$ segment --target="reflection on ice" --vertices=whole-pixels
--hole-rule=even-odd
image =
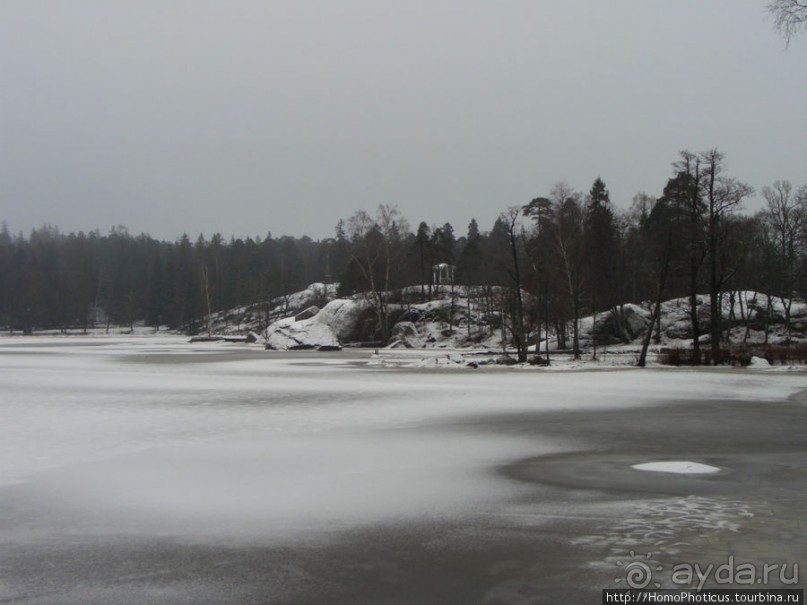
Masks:
[[[456,517],[468,512],[483,511],[490,501],[514,494],[519,486],[479,470],[527,448],[504,440],[480,440],[467,435],[415,434],[408,430],[373,433],[346,432],[320,435],[270,436],[260,441],[225,440],[198,445],[161,449],[67,469],[48,479],[61,495],[64,505],[115,520],[122,532],[144,524],[159,533],[225,534],[231,537],[281,537],[308,529],[319,530],[430,517]]]

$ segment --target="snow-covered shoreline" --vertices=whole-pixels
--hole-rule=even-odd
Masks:
[[[500,311],[474,287],[440,287],[431,292],[431,300],[423,301],[423,289],[416,285],[388,294],[389,329],[382,338],[373,297],[366,293],[338,299],[336,284],[313,283],[304,290],[257,304],[216,313],[202,322],[218,340],[232,340],[249,335],[258,340],[258,345],[277,350],[315,349],[336,350],[343,347],[370,346],[379,353],[370,360],[371,365],[387,367],[476,367],[513,362],[505,357],[513,353],[507,330],[502,328]],[[569,338],[564,342],[554,332],[531,335],[531,362],[543,367],[548,347],[551,365],[547,369],[589,369],[636,365],[650,316],[648,307],[627,303],[613,311],[579,319],[581,355],[577,360],[568,355]],[[723,317],[728,329],[724,333],[733,345],[743,347],[737,360],[763,371],[794,371],[802,366],[777,366],[769,369],[763,355],[773,362],[778,353],[769,353],[765,343],[786,346],[807,342],[807,303],[795,300],[790,307],[790,327],[784,326],[785,308],[783,300],[759,293],[742,291],[724,297]],[[164,342],[186,338],[177,332],[138,325],[101,327],[66,331],[50,330],[28,337],[17,334],[0,333],[0,339],[11,338],[23,343],[32,337],[39,346],[50,338],[55,342],[96,342],[103,339],[128,338],[132,340],[154,338]],[[689,299],[674,299],[662,303],[660,320],[647,362],[654,366],[664,349],[686,351],[692,346]],[[698,297],[699,317],[708,318],[708,296]],[[708,343],[708,326],[701,325],[702,344]]]
[[[46,351],[75,353],[82,349],[104,348],[131,349],[132,354],[147,352],[164,355],[182,354],[213,355],[236,351],[250,352],[257,356],[271,357],[278,354],[309,363],[326,362],[331,365],[350,365],[361,364],[371,368],[411,370],[441,370],[535,372],[544,373],[594,371],[624,371],[636,368],[639,351],[635,344],[600,349],[596,358],[588,353],[575,360],[572,354],[552,352],[549,365],[514,364],[513,351],[498,351],[483,347],[435,347],[418,349],[391,347],[345,349],[346,357],[330,353],[325,358],[318,354],[314,360],[311,355],[317,351],[304,350],[284,352],[285,347],[279,347],[274,351],[267,351],[264,342],[250,343],[219,341],[190,343],[187,336],[168,333],[109,334],[100,331],[96,333],[76,334],[0,335],[0,353]],[[679,367],[661,364],[655,359],[661,347],[653,345],[647,366],[656,370],[675,371],[779,373],[807,373],[807,365],[770,365],[763,359],[743,368],[724,366]]]

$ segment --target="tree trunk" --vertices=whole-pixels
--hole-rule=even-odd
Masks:
[[[550,322],[549,313],[548,290],[548,286],[547,285],[544,292],[544,310],[545,332],[545,341],[546,363],[548,365],[550,364],[549,347]]]
[[[209,281],[209,272],[206,264],[202,264],[200,267],[200,282],[206,306],[207,314],[207,335],[212,336],[212,314]]]
[[[698,275],[702,259],[699,258],[698,232],[701,182],[700,162],[696,158],[694,169],[691,198],[689,202],[689,223],[690,289],[690,318],[692,323],[693,339],[693,365],[700,365],[701,361],[699,340],[700,336],[697,293],[698,289]]]
[[[651,316],[651,320],[643,339],[642,346],[637,366],[640,367],[645,367],[647,355],[650,343],[652,339],[653,332],[653,328],[659,319],[660,313],[661,302],[660,298],[657,298]]]
[[[660,311],[663,300],[670,263],[669,252],[664,258],[661,265],[657,285],[656,299],[649,326],[644,337],[639,359],[637,365],[640,367],[645,367],[647,354],[652,336],[654,325],[658,324],[660,329]]]
[[[781,298],[785,312],[785,324],[788,344],[790,343],[791,337],[791,315],[792,295],[789,299],[783,296]]]
[[[722,313],[720,307],[720,295],[717,271],[717,250],[718,246],[717,237],[717,219],[710,216],[709,227],[709,286],[710,308],[710,329],[712,365],[718,365],[721,361],[720,341]],[[712,205],[710,201],[710,214],[715,211],[711,208]]]
[[[527,345],[524,332],[523,305],[521,290],[521,280],[517,248],[516,234],[511,226],[510,237],[510,244],[513,263],[514,267],[515,293],[515,301],[516,305],[515,312],[513,319],[514,329],[514,335],[516,340],[518,361],[522,363],[527,361]]]
[[[700,334],[699,328],[698,309],[697,286],[696,281],[692,278],[690,285],[690,318],[693,334],[693,365],[700,365],[700,344],[699,340]],[[696,277],[693,273],[692,277]]]
[[[746,292],[745,311],[744,310],[745,316],[744,320],[746,328],[743,340],[743,343],[746,344],[750,334],[750,312],[748,309],[748,305],[747,294]],[[757,292],[755,291],[752,300],[756,305]]]
[[[556,323],[556,331],[558,339],[558,348],[564,351],[567,347],[567,334],[566,329],[565,322]]]
[[[471,315],[470,296],[471,298],[470,290],[470,286],[466,285],[466,313],[467,335],[470,340],[471,334]]]
[[[731,345],[731,331],[733,326],[736,321],[736,314],[734,309],[737,294],[734,290],[730,290],[729,295],[729,316],[725,332],[724,341],[729,345]],[[722,302],[722,296],[721,299]]]

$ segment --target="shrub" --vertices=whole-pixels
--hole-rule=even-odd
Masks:
[[[798,365],[807,363],[807,343],[802,342],[783,345],[762,344],[756,345],[740,344],[721,347],[717,359],[713,361],[711,348],[707,346],[701,349],[700,365],[728,365],[745,367],[750,364],[752,357],[760,357],[765,359],[773,365]],[[694,353],[692,347],[671,347],[669,348],[662,348],[658,356],[658,362],[664,365],[678,366],[695,365]]]

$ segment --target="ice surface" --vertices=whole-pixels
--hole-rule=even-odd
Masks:
[[[58,494],[58,505],[92,519],[88,526],[196,537],[210,532],[236,538],[297,536],[309,529],[334,531],[351,526],[416,518],[481,513],[527,488],[497,475],[496,466],[516,459],[569,450],[570,445],[528,434],[500,434],[468,430],[467,419],[544,411],[640,407],[673,400],[687,402],[709,398],[767,401],[782,400],[805,383],[801,375],[673,370],[632,370],[552,373],[496,369],[488,371],[372,368],[368,351],[331,354],[266,352],[259,345],[189,344],[180,338],[148,338],[1,338],[0,350],[0,486],[22,483],[45,494]]]

